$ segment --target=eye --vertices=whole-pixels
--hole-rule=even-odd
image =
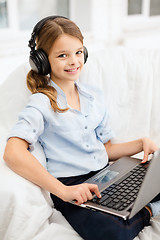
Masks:
[[[68,55],[64,54],[62,54],[57,57],[61,58],[64,58]]]
[[[80,54],[84,53],[82,52],[84,51],[80,50],[76,52],[77,55]]]

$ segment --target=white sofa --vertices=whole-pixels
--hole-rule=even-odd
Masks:
[[[84,68],[80,80],[100,87],[105,91],[106,99],[110,111],[111,125],[115,133],[115,142],[119,142],[131,140],[145,136],[151,137],[160,147],[160,116],[159,112],[160,108],[160,50],[150,50],[144,49],[138,50],[122,48],[107,48],[98,51],[90,52],[88,61]],[[81,239],[75,231],[71,227],[60,213],[54,209],[53,205],[47,192],[11,171],[5,164],[3,160],[3,155],[7,134],[15,122],[19,111],[23,109],[30,93],[25,84],[26,78],[26,74],[29,69],[28,64],[23,64],[10,75],[0,86],[0,155],[1,159],[0,164],[0,240],[49,240],[53,239],[58,240],[76,240]],[[135,239],[138,240],[160,240],[160,216],[151,220],[151,225],[143,230]],[[33,153],[41,163],[45,165],[45,158],[41,148],[38,144]]]

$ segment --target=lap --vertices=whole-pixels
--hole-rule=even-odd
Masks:
[[[147,210],[143,209],[134,217],[130,220],[125,221],[121,218],[113,216],[109,214],[103,213],[99,211],[95,211],[88,209],[82,208],[69,203],[64,202],[56,197],[52,195],[51,196],[57,209],[57,210],[61,211],[64,216],[74,229],[79,233],[81,237],[87,240],[94,239],[98,240],[105,239],[104,236],[107,236],[107,239],[112,240],[120,240],[125,239],[130,240],[134,238],[145,226],[149,225],[150,216]]]
[[[98,240],[105,239],[104,237],[107,236],[107,239],[114,240],[120,240],[124,239],[131,240],[145,227],[143,226],[148,226],[150,221],[150,215],[148,211],[144,208],[139,212],[130,220],[124,220],[121,218],[108,214],[101,212],[79,207],[70,203],[64,202],[60,199],[51,194],[51,196],[57,210],[61,211],[64,216],[74,229],[79,233],[81,237],[87,240],[94,239]],[[78,184],[84,181],[88,178],[88,174],[86,176],[60,179],[64,184],[69,185]],[[154,200],[160,199],[160,195],[158,195]]]

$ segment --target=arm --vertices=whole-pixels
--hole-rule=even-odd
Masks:
[[[114,160],[124,156],[131,156],[138,153],[142,151],[144,151],[144,157],[142,162],[145,163],[148,159],[148,155],[158,150],[158,148],[155,143],[148,138],[142,138],[140,139],[128,142],[116,144],[112,144],[110,140],[106,143],[104,145],[108,154],[110,160]]]
[[[26,141],[19,138],[10,138],[8,141],[4,154],[4,159],[9,167],[18,174],[39,186],[43,188],[65,201],[77,200],[76,201],[77,204],[81,204],[86,201],[92,199],[92,195],[91,192],[95,192],[95,194],[100,198],[100,194],[97,185],[91,184],[81,184],[73,186],[66,186],[63,184],[49,173],[47,171],[29,151],[27,150],[29,145]]]

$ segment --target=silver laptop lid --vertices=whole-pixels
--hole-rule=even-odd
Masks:
[[[132,208],[131,212],[129,216],[129,220],[131,218],[147,204],[159,193],[160,193],[160,150],[159,150],[154,153],[154,154],[149,167],[147,171],[142,184],[140,188],[139,192]]]

